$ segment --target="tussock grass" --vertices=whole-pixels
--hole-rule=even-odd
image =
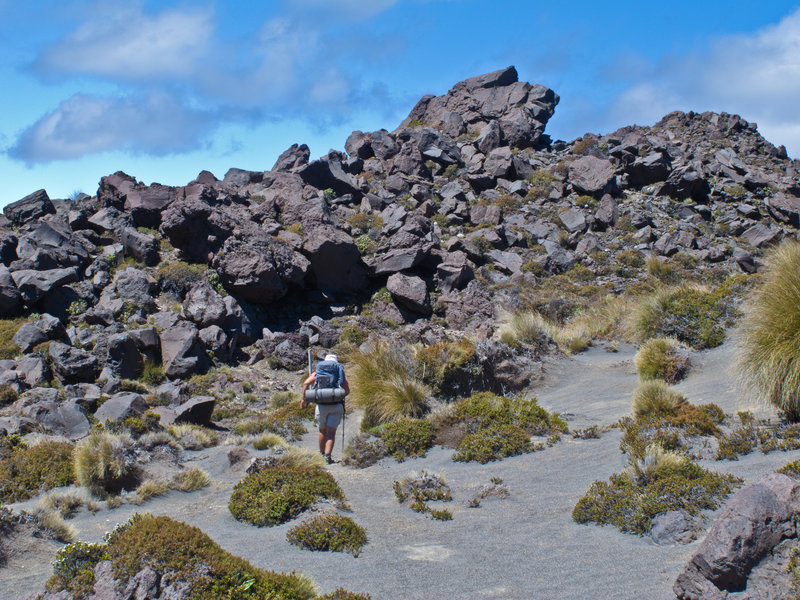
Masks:
[[[67,523],[58,511],[41,509],[33,511],[38,523],[39,527],[45,531],[52,538],[65,543],[69,543],[75,540],[77,533],[74,527]]]
[[[219,442],[219,435],[214,431],[198,425],[188,424],[172,424],[168,428],[169,433],[173,435],[180,446],[187,450],[197,450],[209,447],[216,446]]]
[[[535,311],[510,311],[503,309],[498,309],[498,318],[500,322],[498,332],[499,340],[511,346],[521,343],[534,344],[545,341],[550,337],[548,331],[549,325],[541,314]]]
[[[780,409],[790,421],[800,421],[800,242],[786,240],[764,257],[765,266],[762,283],[749,300],[742,326],[737,359],[738,371],[745,386],[758,397]]]
[[[94,429],[88,437],[75,446],[73,453],[73,466],[77,483],[86,488],[95,496],[104,497],[111,493],[118,491],[131,473],[133,465],[130,455],[133,444],[131,436],[126,433],[116,434],[100,429]]]
[[[427,411],[430,391],[414,374],[414,365],[406,348],[393,348],[384,343],[378,343],[367,352],[354,352],[350,357],[350,371],[352,396],[357,406],[363,409],[362,430],[366,430],[381,424],[396,421],[402,418],[418,418]]]
[[[680,405],[686,402],[686,398],[676,391],[672,389],[664,382],[660,380],[654,379],[641,382],[633,395],[632,409],[635,416],[642,418],[653,418],[659,416],[673,415]]]
[[[641,346],[634,359],[634,363],[641,380],[660,379],[673,384],[684,376],[689,359],[680,352],[679,341],[666,338],[651,338]]]
[[[169,484],[169,488],[184,492],[190,492],[198,490],[209,485],[210,479],[207,473],[202,469],[198,467],[190,467],[174,475]]]
[[[324,458],[318,452],[295,446],[287,445],[281,454],[275,456],[275,466],[297,469],[304,469],[318,467],[323,467],[327,464]]]
[[[163,495],[168,491],[169,487],[167,482],[159,480],[147,480],[140,484],[136,491],[141,501],[145,501],[153,497]]]
[[[287,442],[277,434],[267,432],[254,439],[252,443],[254,448],[258,450],[265,450],[279,445],[286,446]]]
[[[72,517],[84,503],[85,499],[83,495],[76,491],[70,490],[68,491],[52,491],[41,497],[37,503],[37,510],[44,512],[53,512],[58,513],[61,517],[66,518]]]
[[[665,449],[658,444],[651,444],[647,448],[643,457],[639,459],[632,458],[629,466],[627,472],[637,484],[645,484],[659,477],[667,476],[682,469],[688,463],[688,458],[679,454]]]
[[[177,442],[175,437],[167,431],[156,431],[143,434],[138,440],[138,444],[149,450],[161,445],[167,445],[174,449],[179,451],[182,449],[181,445]]]

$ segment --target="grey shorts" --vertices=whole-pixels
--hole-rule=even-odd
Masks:
[[[315,416],[318,422],[320,430],[327,428],[337,428],[341,421],[344,411],[344,403],[339,403],[337,404],[317,404],[316,407]]]

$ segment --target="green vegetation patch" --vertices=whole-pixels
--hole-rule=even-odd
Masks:
[[[115,576],[125,582],[145,567],[149,566],[170,580],[184,582],[189,585],[191,598],[199,600],[216,600],[220,598],[272,600],[276,599],[307,600],[315,596],[314,583],[302,576],[281,574],[253,567],[246,561],[223,550],[209,537],[199,529],[166,517],[136,514],[125,524],[115,529],[107,538],[107,545]]]
[[[784,466],[776,470],[778,471],[776,472],[784,474],[795,479],[800,479],[800,459],[792,462],[788,463]]]
[[[87,597],[94,592],[94,568],[97,563],[111,558],[106,544],[98,544],[86,543],[78,541],[68,544],[56,552],[56,561],[53,564],[53,574],[46,584],[46,589],[50,592],[66,591],[76,598],[82,598]]]
[[[669,337],[674,338],[696,349],[711,348],[718,346],[725,340],[725,327],[731,326],[739,314],[734,305],[733,295],[740,290],[743,279],[737,276],[729,278],[715,289],[711,290],[685,285],[660,291],[642,302],[638,309],[634,319],[633,327],[640,340],[655,337]]]
[[[13,340],[14,336],[22,325],[29,321],[29,319],[21,317],[14,319],[0,319],[0,359],[12,359],[21,354],[21,350]]]
[[[436,434],[433,426],[430,422],[420,419],[402,419],[394,423],[387,424],[381,431],[381,435],[386,451],[401,463],[407,457],[424,457],[427,450],[433,446]]]
[[[0,502],[16,502],[28,499],[43,491],[73,483],[75,478],[72,463],[73,445],[67,442],[45,442],[28,448],[19,445],[0,461]]]
[[[208,269],[206,265],[185,263],[187,262],[180,261],[160,267],[155,274],[160,287],[163,291],[167,291],[182,297],[192,286],[206,279],[206,273]]]
[[[270,526],[280,524],[292,519],[322,499],[344,500],[344,495],[332,475],[318,468],[273,467],[247,476],[235,486],[229,504],[229,509],[235,518],[259,526]]]
[[[638,534],[647,533],[651,528],[652,520],[657,514],[672,510],[684,510],[693,515],[705,509],[715,509],[743,480],[729,474],[717,474],[704,469],[687,459],[669,469],[657,470],[647,479],[639,479],[629,471],[612,475],[607,482],[595,481],[584,496],[577,503],[572,514],[574,520],[579,523],[592,522],[615,525],[620,531]]]
[[[314,417],[314,407],[310,405],[301,410],[299,403],[294,401],[288,403],[267,415],[240,422],[232,430],[239,435],[253,435],[267,432],[276,434],[289,441],[298,441],[307,431],[306,422]]]
[[[457,452],[453,456],[453,461],[470,462],[478,462],[482,464],[492,461],[533,451],[529,435],[518,426],[505,424],[501,424],[482,429],[475,433],[466,435],[457,448]]]
[[[371,596],[368,594],[360,594],[348,591],[342,588],[340,588],[330,593],[318,597],[316,600],[371,600]]]
[[[688,357],[680,351],[679,346],[673,341],[666,338],[653,338],[643,343],[635,357],[634,362],[641,379],[645,380],[652,379],[659,379],[671,383],[675,383],[683,378],[688,366]]]
[[[424,513],[431,513],[431,517],[441,520],[450,520],[441,518],[442,515],[434,517],[428,503],[432,501],[452,501],[451,489],[442,475],[435,475],[423,470],[418,474],[413,474],[400,481],[393,481],[393,490],[400,504],[410,501],[409,507],[415,512]]]
[[[466,339],[451,343],[445,342],[432,345],[418,350],[416,354],[417,365],[416,369],[424,383],[430,386],[437,395],[452,397],[457,395],[470,393],[475,387],[479,387],[481,382],[482,369],[476,357],[474,344]]]
[[[287,533],[287,540],[291,543],[303,548],[314,551],[348,552],[357,558],[367,541],[366,531],[349,517],[337,515],[320,515],[290,529]]]

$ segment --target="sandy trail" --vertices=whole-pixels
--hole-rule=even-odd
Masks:
[[[672,600],[672,582],[698,543],[659,547],[646,538],[619,533],[615,528],[576,524],[571,517],[572,508],[592,482],[624,469],[625,459],[619,449],[620,432],[611,429],[598,439],[578,440],[566,435],[560,442],[541,451],[485,465],[452,462],[452,451],[436,448],[424,458],[398,463],[388,458],[363,471],[337,465],[329,467],[343,489],[352,508],[352,517],[368,531],[369,543],[358,558],[339,553],[318,553],[301,550],[285,541],[286,531],[297,522],[264,529],[236,522],[226,509],[232,486],[243,476],[241,470],[228,468],[227,446],[186,454],[213,477],[213,485],[192,495],[173,492],[138,506],[127,505],[93,515],[83,511],[71,521],[84,541],[101,541],[105,532],[137,511],[165,514],[201,528],[224,548],[260,567],[281,571],[299,570],[311,576],[325,593],[339,587],[371,594],[373,599],[494,598],[529,600],[598,598]],[[574,357],[551,361],[546,368],[547,378],[531,392],[545,408],[567,414],[571,429],[611,424],[630,412],[630,397],[638,382],[632,362],[634,348],[623,344],[615,354],[598,346]],[[715,402],[730,413],[747,407],[729,372],[733,345],[727,344],[717,349],[693,355],[694,369],[679,388],[694,403]],[[439,523],[398,504],[392,492],[392,482],[421,469],[444,474],[455,499],[445,506],[453,512],[453,521]],[[47,544],[0,571],[0,599],[14,599],[40,589],[50,574],[49,563],[58,545]],[[765,455],[756,452],[735,462],[706,462],[708,468],[735,473],[748,481],[800,457],[800,451]],[[511,492],[509,499],[484,499],[479,508],[468,508],[465,503],[492,477],[501,477]],[[315,446],[312,432],[302,442],[309,447]],[[30,507],[32,500],[17,507]]]

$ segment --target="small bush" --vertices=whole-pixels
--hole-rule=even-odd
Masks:
[[[649,445],[656,444],[667,450],[677,450],[682,448],[684,437],[690,435],[717,436],[721,435],[718,425],[724,420],[725,414],[717,405],[709,404],[698,406],[682,401],[671,413],[653,412],[633,419],[627,418],[622,419],[619,425],[623,432],[620,448],[631,457],[643,458]]]
[[[672,510],[684,510],[694,516],[704,509],[715,509],[743,480],[729,474],[718,474],[703,469],[691,460],[671,456],[660,469],[656,459],[654,468],[648,468],[646,477],[637,477],[631,470],[611,476],[608,482],[596,481],[592,484],[584,497],[580,499],[573,510],[573,519],[579,523],[591,522],[612,524],[622,531],[638,534],[647,533],[651,528],[652,520],[657,514]]]
[[[142,383],[149,386],[154,386],[158,385],[164,381],[166,377],[164,369],[162,365],[150,360],[146,360],[144,363],[143,370],[139,378]]]
[[[198,264],[191,264],[179,261],[159,268],[156,273],[156,277],[159,285],[162,291],[171,293],[182,298],[191,287],[197,283],[206,280],[206,276],[207,266]]]
[[[452,520],[452,514],[449,510],[445,509],[436,510],[432,509],[430,512],[430,517],[436,520],[447,521]]]
[[[287,532],[287,540],[291,543],[309,550],[318,551],[350,552],[355,558],[359,555],[367,539],[365,530],[348,517],[336,515],[320,515],[294,527]]]
[[[218,445],[219,443],[219,435],[213,430],[198,425],[190,424],[173,424],[168,427],[169,433],[173,435],[180,446],[187,450],[197,450]]]
[[[417,418],[423,415],[428,409],[427,399],[430,391],[414,374],[414,366],[406,350],[401,348],[392,348],[385,344],[377,344],[374,348],[366,352],[357,351],[351,355],[351,382],[352,396],[357,406],[363,409],[362,430],[367,430],[375,426],[405,418]]]
[[[650,418],[675,414],[680,404],[686,402],[686,398],[678,392],[672,389],[663,381],[656,379],[641,381],[639,387],[634,391],[632,409],[636,417]]]
[[[192,492],[207,486],[209,483],[209,476],[204,470],[198,467],[190,467],[175,474],[169,484],[169,488],[184,492]]]
[[[126,434],[114,434],[101,429],[94,429],[87,438],[76,445],[73,452],[73,464],[77,483],[86,488],[95,496],[104,497],[111,493],[117,493],[126,483],[133,470],[132,450],[133,442],[130,436]]]
[[[296,446],[288,446],[282,449],[282,452],[273,457],[274,462],[274,466],[298,469],[308,469],[324,467],[327,464],[324,458],[316,451]]]
[[[457,448],[457,452],[453,456],[453,460],[465,462],[475,461],[484,464],[489,461],[500,460],[505,457],[513,456],[528,452],[533,450],[529,435],[518,426],[505,424],[507,425],[495,425],[480,430],[476,433],[466,435]]]
[[[246,598],[300,600],[309,600],[317,595],[315,587],[307,577],[294,574],[286,575],[255,568],[246,561],[223,550],[209,537],[199,529],[173,520],[168,517],[136,514],[128,523],[115,529],[108,537],[107,545],[116,578],[127,582],[147,565],[162,574],[170,573],[171,577],[187,586],[186,596],[198,600],[218,600],[222,598],[234,598],[240,600]]]
[[[661,290],[643,299],[637,307],[632,317],[631,328],[634,337],[640,340],[656,337],[672,337],[696,349],[716,347],[724,341],[725,333],[724,328],[732,324],[738,314],[733,304],[731,296],[740,279],[730,278],[712,291],[687,285]]]
[[[310,405],[304,409],[300,408],[299,401],[292,400],[287,402],[280,408],[267,415],[238,423],[233,428],[234,433],[241,435],[254,435],[266,432],[270,432],[278,435],[289,441],[298,441],[307,431],[305,422],[313,417],[314,408]]]
[[[387,452],[393,456],[396,460],[401,461],[408,457],[420,457],[425,456],[426,452],[434,444],[435,434],[433,425],[428,421],[416,419],[402,419],[396,422],[388,424],[383,428],[381,435]]]
[[[646,261],[647,273],[665,283],[674,283],[679,278],[676,273],[674,267],[669,263],[655,255],[651,255]]]
[[[294,403],[299,403],[301,397],[297,393],[289,391],[280,391],[273,394],[270,398],[269,403],[271,408],[275,410],[283,408]]]
[[[12,387],[6,384],[2,384],[4,385],[0,385],[0,408],[12,404],[17,401],[18,397],[17,391]]]
[[[688,364],[688,358],[682,354],[674,341],[664,338],[653,338],[648,340],[641,346],[634,359],[635,365],[641,379],[645,380],[654,379],[659,379],[673,384],[683,378]]]
[[[33,497],[42,491],[71,484],[74,480],[74,473],[72,465],[72,444],[64,442],[44,442],[28,448],[20,447],[9,452],[6,458],[0,459],[0,502],[17,502]]]
[[[36,519],[38,527],[50,538],[66,543],[72,542],[75,538],[76,534],[76,530],[70,525],[66,523],[63,517],[57,511],[37,510],[32,514]]]
[[[786,240],[765,257],[765,267],[761,285],[749,299],[745,318],[741,327],[742,336],[738,351],[738,371],[747,388],[756,395],[784,412],[790,421],[800,421],[800,333],[800,242]]]
[[[375,438],[367,432],[360,432],[359,434],[351,438],[343,452],[342,464],[359,468],[365,468],[374,464],[388,455],[383,439]]]
[[[480,379],[483,372],[475,355],[476,345],[468,340],[460,340],[452,343],[443,342],[420,349],[416,352],[417,372],[423,382],[431,387],[437,395],[452,396],[470,393],[474,387],[480,386]]]
[[[229,505],[229,509],[235,518],[258,526],[275,525],[285,522],[295,517],[321,499],[332,499],[343,500],[344,495],[333,477],[328,473],[318,468],[304,468],[274,467],[247,476],[235,486]]]
[[[755,429],[751,426],[743,426],[735,429],[729,433],[720,437],[718,441],[718,448],[716,456],[716,460],[738,460],[738,456],[748,454],[754,450],[758,443],[758,438]]]
[[[411,499],[410,508],[416,512],[425,513],[431,511],[427,504],[431,501],[452,501],[450,488],[442,475],[435,475],[423,470],[419,473],[413,473],[402,480],[393,482],[393,490],[399,502],[404,503]]]
[[[99,562],[110,559],[106,544],[93,544],[78,541],[68,544],[56,552],[56,561],[53,564],[53,574],[46,584],[47,591],[55,593],[63,590],[68,592],[77,598],[85,597],[94,592],[94,567]]]
[[[800,479],[800,459],[792,462],[788,463],[784,466],[778,469],[777,472],[784,474],[795,479]]]
[[[13,338],[22,325],[29,321],[23,317],[14,319],[0,319],[0,359],[13,359],[21,354],[21,350],[14,341]]]

